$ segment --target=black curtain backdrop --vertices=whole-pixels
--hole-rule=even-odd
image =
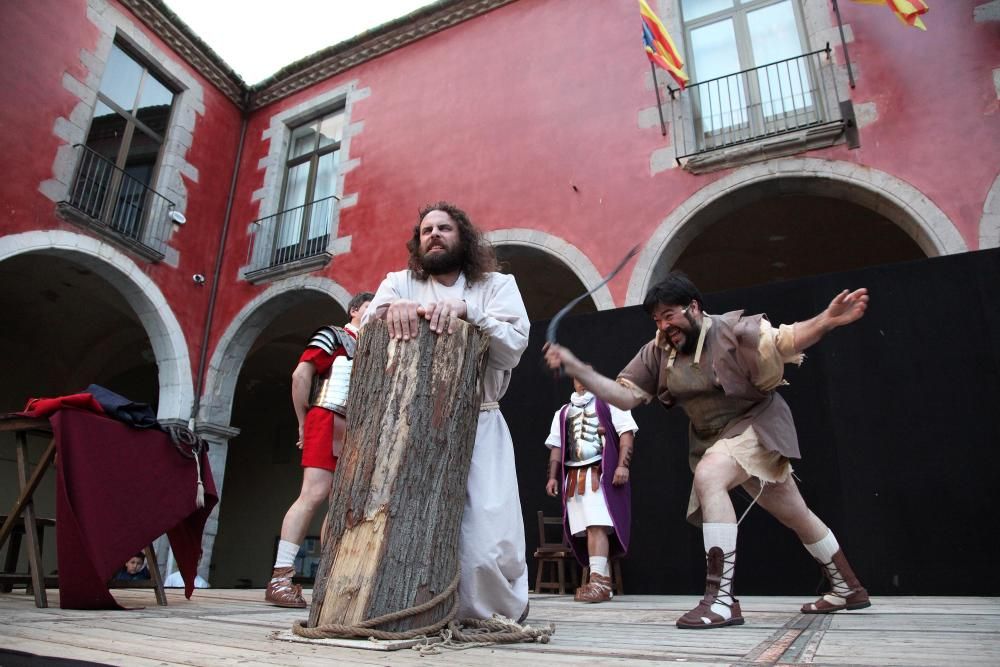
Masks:
[[[808,351],[803,367],[786,366],[789,385],[780,390],[792,409],[804,458],[793,463],[805,501],[834,531],[859,577],[873,595],[1000,595],[999,578],[982,575],[996,553],[997,476],[1000,471],[1000,250],[988,250],[704,295],[710,314],[742,309],[749,313],[766,313],[774,325],[814,317],[841,289],[870,288],[871,300],[867,315],[854,325],[834,331]],[[692,478],[687,462],[687,419],[679,407],[668,411],[656,403],[632,411],[639,427],[632,467],[632,546],[622,568],[628,594],[702,594],[704,561],[701,533],[684,518]],[[538,542],[536,513],[561,514],[560,500],[545,496],[547,450],[543,445],[555,410],[567,401],[572,389],[569,379],[555,380],[540,361],[547,322],[533,323],[530,342],[501,405],[514,440],[532,586],[536,563],[531,556]],[[735,589],[738,595],[811,595],[821,584],[819,569],[792,532],[755,506],[740,527]],[[559,341],[612,378],[654,334],[653,322],[639,306],[567,318],[559,329]],[[741,491],[733,493],[738,515],[749,505],[749,497]]]

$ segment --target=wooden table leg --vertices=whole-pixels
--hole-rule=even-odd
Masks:
[[[14,527],[18,517],[21,517],[25,504],[31,501],[33,494],[54,458],[56,445],[54,438],[41,457],[25,487],[21,489],[19,496],[2,527],[0,527],[0,548],[2,548]],[[25,437],[20,432],[19,439]]]
[[[153,584],[158,605],[163,606],[167,606],[167,600],[162,579],[153,547],[150,545],[143,549],[150,575]]]
[[[23,533],[23,528],[19,528],[10,534],[3,572],[5,574],[12,574],[16,573],[17,564],[21,543],[21,537]],[[0,586],[0,592],[8,593],[13,590],[13,584],[5,581]]]
[[[29,565],[36,607],[43,608],[48,607],[45,585],[44,575],[39,544],[39,538],[32,498],[34,488],[28,489],[27,466],[27,458],[28,452],[26,434],[21,430],[17,435],[18,444],[17,455],[18,479],[22,497],[28,494],[23,506],[24,523]],[[40,469],[44,462],[39,462]],[[32,475],[33,482],[37,475]],[[50,447],[54,447],[54,440]]]

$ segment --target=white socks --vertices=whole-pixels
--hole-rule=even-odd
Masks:
[[[717,597],[718,601],[711,606],[711,611],[727,620],[733,615],[729,606],[733,603],[732,586],[735,564],[735,554],[737,539],[737,523],[703,523],[703,537],[706,554],[714,547],[719,547],[724,555],[723,569]],[[728,604],[720,604],[721,601]]]
[[[299,551],[300,545],[289,542],[284,540],[280,540],[278,546],[277,554],[274,566],[275,569],[291,567],[294,565],[294,561]]]
[[[589,564],[590,572],[598,574],[605,577],[609,577],[608,557],[603,557],[591,556],[589,559]]]
[[[838,596],[846,598],[851,592],[839,570],[833,562],[834,556],[840,550],[840,546],[833,533],[828,530],[826,536],[816,543],[804,545],[808,552],[827,570],[828,576],[832,584],[832,593]]]

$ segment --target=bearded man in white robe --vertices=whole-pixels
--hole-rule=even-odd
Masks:
[[[528,343],[529,320],[514,277],[496,272],[497,264],[493,249],[463,210],[445,201],[424,207],[407,246],[411,254],[407,270],[389,273],[377,291],[364,319],[379,318],[385,320],[391,338],[406,341],[416,338],[420,319],[428,319],[431,330],[442,336],[453,333],[460,318],[490,335],[487,367],[483,379],[484,392],[469,475],[459,546],[460,577],[458,618],[489,618],[495,613],[522,621],[527,616],[528,587],[523,520],[521,515],[511,435],[497,404],[506,391],[510,377]]]

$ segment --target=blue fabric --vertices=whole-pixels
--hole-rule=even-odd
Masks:
[[[104,410],[107,416],[116,419],[136,428],[146,428],[157,427],[158,423],[154,411],[148,404],[135,402],[99,385],[90,384],[85,391],[91,394]]]

